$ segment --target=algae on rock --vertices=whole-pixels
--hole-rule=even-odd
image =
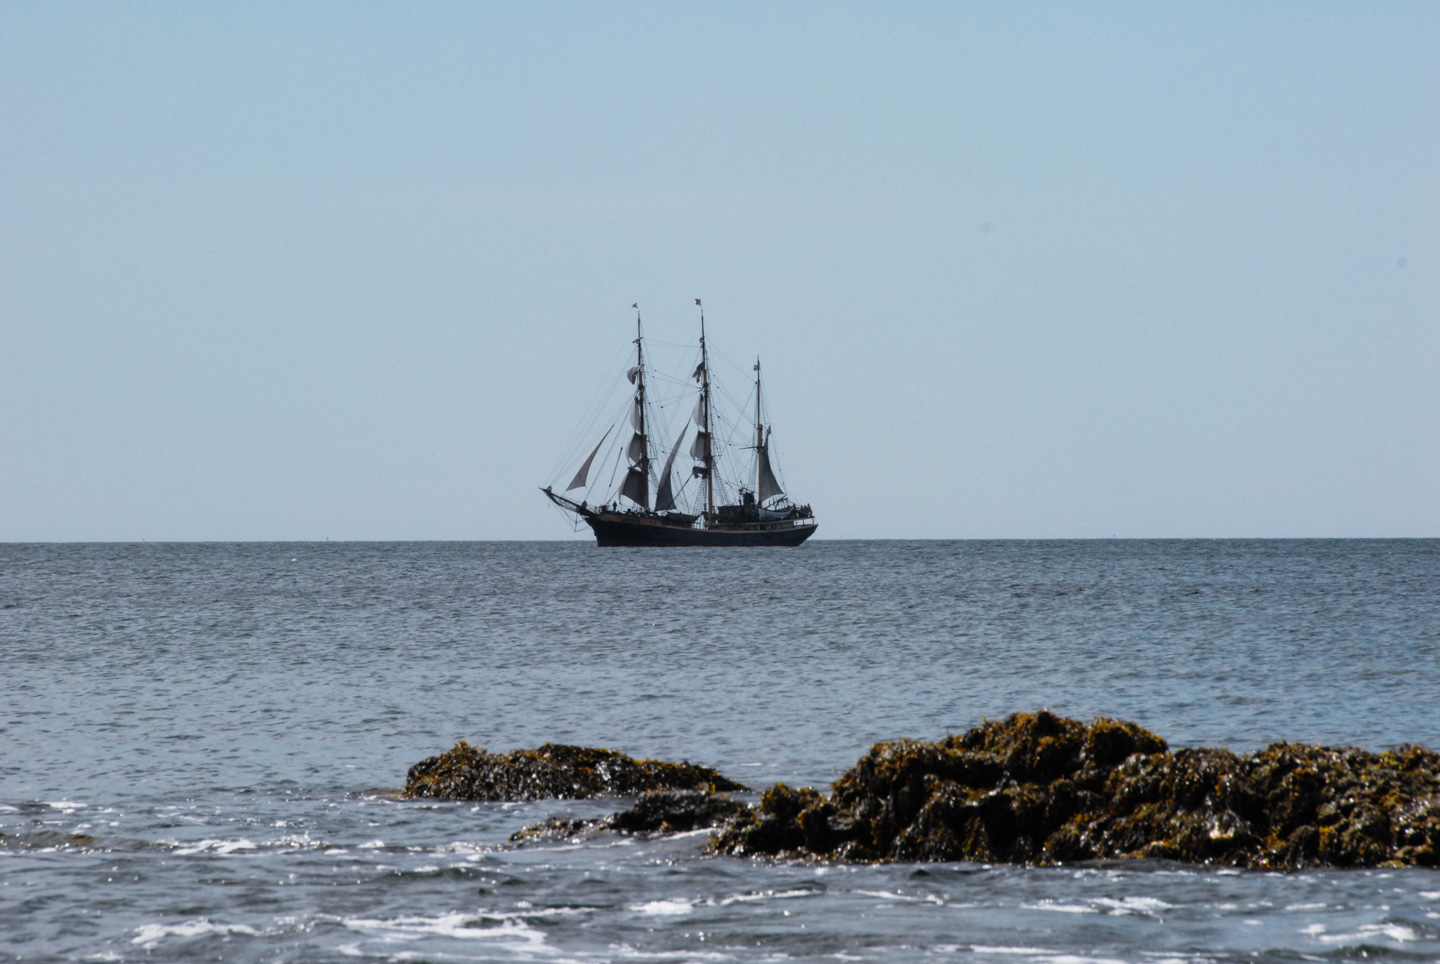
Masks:
[[[497,754],[472,747],[463,739],[446,753],[423,760],[409,769],[403,796],[415,798],[444,798],[483,801],[503,801],[636,795],[654,790],[744,791],[745,787],[726,778],[713,769],[685,763],[670,763],[646,759],[638,761],[615,751],[547,743],[537,749]]]
[[[1132,723],[1100,718],[1089,725],[1046,712],[1014,715],[935,742],[903,740],[878,744],[834,785],[831,796],[779,784],[764,792],[760,804],[723,828],[711,845],[714,852],[854,860],[951,861],[1040,864],[1126,857],[1162,858],[1186,862],[1272,869],[1393,865],[1440,866],[1440,754],[1412,745],[1374,755],[1357,749],[1277,744],[1244,758],[1223,749],[1183,749],[1171,754],[1164,740]]]

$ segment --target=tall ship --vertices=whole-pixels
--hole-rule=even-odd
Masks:
[[[659,401],[651,382],[639,309],[637,304],[634,362],[624,374],[632,387],[618,416],[612,418],[561,494],[550,484],[541,490],[557,506],[593,530],[598,546],[798,546],[813,534],[818,526],[810,506],[794,504],[783,490],[772,458],[771,430],[763,403],[760,360],[754,364],[753,411],[746,400],[743,415],[717,409],[718,387],[713,376],[701,300],[698,363],[686,379],[663,378]],[[679,430],[662,423],[667,412],[686,412]],[[654,438],[659,431],[676,438],[668,450]],[[687,461],[677,469],[677,457]]]

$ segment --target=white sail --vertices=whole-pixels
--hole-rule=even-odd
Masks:
[[[635,398],[630,417],[633,428],[638,432],[643,428],[643,416],[640,398]]]
[[[627,372],[627,378],[630,383],[634,384],[641,371],[640,365],[636,365],[631,367]]]
[[[664,464],[656,494],[655,510],[660,511],[668,511],[676,508],[672,484],[672,468],[685,434],[688,429],[688,424],[682,427],[681,433],[672,447]]]
[[[628,498],[642,507],[649,509],[649,499],[648,484],[645,474],[641,469],[633,467],[628,470],[620,491],[620,495]]]
[[[692,414],[692,419],[696,425],[703,429],[704,427],[703,396],[697,398],[694,410]]]
[[[757,498],[759,503],[763,504],[768,499],[784,494],[772,470],[768,454],[768,444],[760,447],[758,451],[759,459],[758,488]]]
[[[710,437],[709,433],[702,431],[698,431],[690,449],[690,456],[695,459],[703,461],[708,457]]]
[[[645,436],[638,433],[634,433],[629,443],[627,449],[627,455],[632,463],[639,463],[644,455],[645,449]]]
[[[587,481],[589,471],[596,455],[610,433],[611,429],[607,429],[604,435],[586,459],[566,489],[568,491],[585,486]]]

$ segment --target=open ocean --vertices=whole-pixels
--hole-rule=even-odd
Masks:
[[[584,543],[0,544],[0,958],[28,961],[862,961],[1081,962],[1440,960],[1440,870],[1382,870],[1268,874],[1127,861],[1044,869],[966,864],[849,866],[704,857],[703,834],[649,840],[604,836],[576,843],[508,844],[512,832],[552,814],[599,816],[625,804],[606,800],[483,805],[398,799],[408,766],[463,739],[495,751],[561,741],[708,765],[758,789],[779,780],[824,788],[878,740],[958,733],[985,719],[1043,707],[1086,720],[1097,714],[1135,720],[1178,746],[1221,745],[1246,752],[1283,739],[1379,749],[1411,741],[1440,749],[1440,540],[814,542],[795,550],[598,549]]]

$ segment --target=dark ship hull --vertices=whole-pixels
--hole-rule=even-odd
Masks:
[[[703,546],[726,547],[791,547],[800,545],[815,532],[817,525],[811,520],[784,520],[723,525],[707,528],[680,525],[656,516],[597,513],[585,515],[584,520],[593,530],[599,547],[660,547]]]

